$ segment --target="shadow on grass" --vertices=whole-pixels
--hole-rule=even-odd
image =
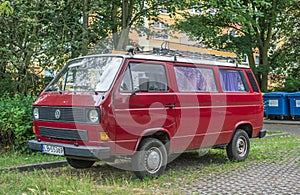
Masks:
[[[88,175],[95,181],[105,181],[109,183],[121,180],[132,181],[137,179],[134,174],[131,170],[131,163],[130,159],[118,159],[113,163],[98,162],[90,168],[86,169],[78,169],[70,168],[69,166],[55,173],[59,175],[62,174],[67,174],[72,176],[76,176],[80,178]],[[175,159],[173,154],[170,158],[174,158],[167,166],[165,174],[168,175],[169,172],[173,172],[178,170],[182,171],[197,170],[201,170],[203,167],[216,166],[224,164],[229,161],[228,160],[223,150],[210,150],[204,154],[197,152],[189,152],[183,153],[179,155],[175,155]]]

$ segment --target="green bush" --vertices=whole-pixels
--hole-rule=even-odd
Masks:
[[[299,78],[295,77],[297,78],[293,77],[290,77],[286,78],[284,85],[284,91],[289,92],[296,92],[300,90],[300,83]]]
[[[16,95],[12,97],[6,94],[0,97],[0,146],[14,149],[24,152],[28,151],[26,144],[27,140],[32,138],[35,136],[32,132],[32,106],[31,106],[33,102],[35,97],[31,96],[26,96],[22,97],[21,95]]]

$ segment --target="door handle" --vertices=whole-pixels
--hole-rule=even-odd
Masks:
[[[175,107],[175,104],[165,104],[165,107],[169,107],[167,108],[171,109]]]

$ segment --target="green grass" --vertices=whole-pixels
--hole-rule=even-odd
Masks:
[[[173,161],[168,165],[165,173],[158,178],[146,179],[143,181],[138,180],[131,171],[127,171],[119,169],[104,163],[97,163],[90,169],[77,170],[69,167],[70,166],[58,168],[24,172],[12,171],[1,172],[0,183],[0,194],[131,194],[180,194],[180,187],[194,183],[199,177],[209,177],[209,175],[224,172],[229,172],[247,165],[254,162],[275,162],[285,158],[286,155],[300,156],[300,137],[288,136],[262,139],[257,139],[251,140],[251,150],[248,159],[244,162],[235,162],[227,161],[225,150],[211,150],[203,156],[196,152],[185,153]],[[13,157],[22,160],[22,156],[13,155]],[[120,161],[126,165],[127,161]],[[44,155],[39,156],[44,157]]]
[[[267,135],[266,133],[267,136],[270,135],[282,134],[285,132],[281,131],[267,131]]]
[[[47,155],[45,155],[40,152],[35,152],[31,154],[22,154],[18,152],[6,151],[0,151],[0,157],[1,155],[0,162],[0,168],[8,167],[12,166],[16,166],[20,165],[36,163],[45,162],[55,161],[60,160],[64,160],[65,158],[57,156]]]

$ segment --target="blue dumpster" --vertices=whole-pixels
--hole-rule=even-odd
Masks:
[[[291,93],[288,95],[289,101],[290,110],[290,114],[292,118],[292,119],[296,119],[299,120],[300,118],[300,92],[294,92],[296,93]]]
[[[265,114],[267,118],[272,119],[284,119],[289,118],[290,114],[289,103],[288,93],[284,92],[270,92],[272,93],[267,93],[263,95],[265,110]]]

